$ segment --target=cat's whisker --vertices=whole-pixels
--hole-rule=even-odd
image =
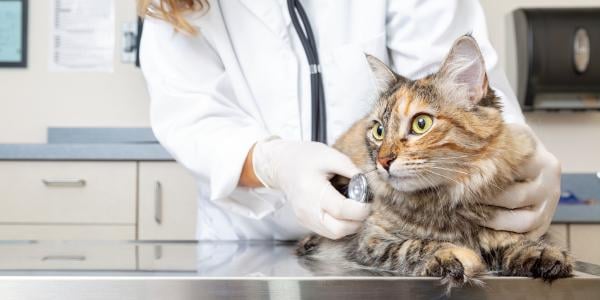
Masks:
[[[435,162],[444,163],[448,164],[455,163],[465,164],[467,162],[452,160],[443,160],[431,159],[426,162]]]
[[[461,158],[472,157],[476,156],[480,156],[482,154],[472,154],[474,155],[469,155],[451,156],[439,157],[435,157],[435,159],[447,160]]]
[[[425,169],[422,170],[428,172],[430,172],[431,173],[447,179],[452,181],[455,182],[455,183],[460,185],[461,183],[458,181],[454,179],[449,177],[442,174],[440,174],[431,170]]]
[[[452,169],[440,167],[436,165],[427,165],[427,167],[432,168],[444,170],[452,172],[460,173],[466,175],[471,175],[468,173],[463,171]]]

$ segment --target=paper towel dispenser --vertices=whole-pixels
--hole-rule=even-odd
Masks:
[[[572,109],[579,110],[600,109],[600,8],[529,8],[515,10],[513,14],[515,24],[516,36],[518,81],[517,94],[523,110],[549,110]]]

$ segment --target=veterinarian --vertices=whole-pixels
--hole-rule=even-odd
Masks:
[[[321,143],[314,143],[312,103],[316,84],[320,84],[326,118],[318,125],[327,129],[317,134],[319,140],[331,143],[353,123],[369,111],[378,92],[364,54],[369,53],[389,64],[402,76],[415,79],[437,70],[456,37],[470,32],[479,43],[484,55],[490,83],[502,100],[505,121],[527,128],[515,96],[498,64],[498,57],[489,41],[483,10],[477,0],[414,0],[396,1],[300,0],[313,31],[319,63],[310,65],[286,0],[139,0],[140,10],[146,17],[141,46],[141,62],[151,98],[151,121],[154,132],[164,147],[181,163],[196,175],[199,186],[198,239],[205,240],[272,239],[290,240],[303,237],[309,230],[334,239],[356,232],[369,212],[370,206],[347,199],[333,188],[327,180],[334,174],[349,177],[359,172],[348,157]],[[547,230],[558,201],[561,169],[557,160],[538,140],[537,152],[520,171],[524,179],[487,204],[498,206],[497,215],[483,226],[539,236]],[[322,77],[318,83],[311,82],[311,72]]]

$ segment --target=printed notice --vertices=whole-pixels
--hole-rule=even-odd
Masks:
[[[63,72],[73,71],[112,72],[113,68],[115,40],[115,23],[114,0],[53,0],[52,5],[50,51],[50,71]]]

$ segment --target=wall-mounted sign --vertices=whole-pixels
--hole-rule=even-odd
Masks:
[[[27,67],[27,32],[28,0],[0,0],[0,67]]]
[[[49,69],[54,72],[113,72],[115,46],[115,0],[52,0],[51,19]]]

